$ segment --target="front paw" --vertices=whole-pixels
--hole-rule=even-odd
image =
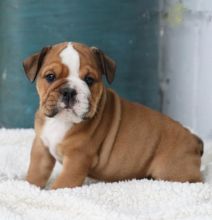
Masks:
[[[83,181],[76,179],[71,181],[71,179],[69,178],[65,178],[67,177],[63,178],[62,176],[59,176],[53,183],[51,187],[52,190],[63,188],[73,188],[78,186],[82,186],[83,182]]]
[[[52,184],[51,189],[54,190],[64,188],[70,188],[71,187],[70,184],[66,183],[65,182],[60,180],[57,180]]]
[[[45,187],[45,180],[43,179],[37,179],[36,177],[28,176],[26,177],[26,181],[33,185],[34,185],[38,187],[43,188]]]

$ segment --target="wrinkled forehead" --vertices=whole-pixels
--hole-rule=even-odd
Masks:
[[[84,66],[89,65],[93,67],[94,69],[96,66],[96,61],[91,49],[87,46],[83,44],[74,42],[70,42],[68,43],[67,43],[65,48],[64,48],[60,54],[61,59],[67,63],[68,64],[72,63],[73,65],[77,65],[78,62],[79,64],[79,68],[83,68]]]
[[[83,44],[78,43],[74,42],[64,42],[66,43],[57,44],[52,47],[48,55],[48,57],[47,61],[49,61],[49,63],[54,62],[60,62],[68,67],[70,73],[75,75],[78,74],[79,70],[84,67],[88,65],[94,68],[97,68],[97,66],[94,55],[89,47]]]

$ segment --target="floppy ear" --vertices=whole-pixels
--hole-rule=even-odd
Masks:
[[[99,49],[95,47],[91,47],[92,52],[94,53],[100,66],[102,73],[102,74],[106,75],[106,78],[109,84],[111,84],[113,82],[115,75],[116,67],[116,63],[111,58],[104,54],[104,52]]]
[[[23,61],[23,65],[25,72],[26,75],[28,79],[33,83],[36,78],[38,73],[43,63],[45,57],[48,52],[51,48],[51,45],[50,47],[44,47],[41,51],[40,53],[33,54],[33,55],[27,58]]]

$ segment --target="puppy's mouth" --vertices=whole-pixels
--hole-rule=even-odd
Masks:
[[[90,107],[90,92],[87,87],[82,87],[85,85],[84,84],[80,86],[71,86],[67,84],[55,90],[48,94],[48,96],[46,100],[43,104],[44,110],[44,114],[48,117],[53,117],[59,114],[63,114],[67,115],[67,120],[71,119],[70,120],[75,123],[78,123],[86,119],[86,115],[88,114]]]
[[[72,114],[76,116],[77,117],[79,117],[77,113],[74,109],[74,106],[72,105],[65,105],[62,103],[50,109],[49,108],[47,112],[46,110],[45,113],[46,116],[51,118],[55,116],[60,113],[64,112]]]
[[[58,100],[58,103],[56,105],[48,106],[47,111],[45,111],[45,115],[48,117],[53,117],[60,113],[64,112],[72,114],[76,116],[77,117],[79,117],[77,113],[74,108],[74,106],[77,101],[66,103],[62,102],[64,101]]]
[[[78,115],[74,108],[75,104],[79,101],[76,100],[75,101],[68,103],[60,102],[58,109],[58,112],[66,111],[67,112],[72,113],[76,116],[78,116]]]
[[[88,104],[87,103],[81,102],[76,98],[72,100],[66,101],[61,97],[59,97],[59,98],[56,103],[57,104],[51,105],[46,105],[45,110],[45,112],[44,112],[46,116],[51,118],[54,117],[59,114],[65,114],[69,117],[67,118],[73,119],[73,121],[77,123],[78,122],[82,121],[87,120],[87,118],[86,116],[89,111],[89,103],[87,108],[84,106]]]

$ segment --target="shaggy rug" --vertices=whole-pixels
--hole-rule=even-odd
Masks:
[[[196,184],[163,182],[165,181],[137,180],[126,181],[115,183],[105,183],[87,179],[84,186],[72,189],[49,190],[48,187],[42,190],[35,186],[29,184],[24,180],[29,162],[29,155],[34,132],[32,129],[0,129],[0,219],[5,220],[24,219],[28,220],[39,219],[57,220],[75,219],[96,220],[106,219],[111,220],[116,219],[120,220],[129,219],[145,219],[143,220],[153,219],[157,220],[162,219],[170,220],[175,219],[197,220],[212,219],[212,144],[206,141],[205,152],[203,159],[202,172],[205,180],[204,184],[200,183]],[[57,175],[61,167],[58,163],[50,179],[50,183]]]

